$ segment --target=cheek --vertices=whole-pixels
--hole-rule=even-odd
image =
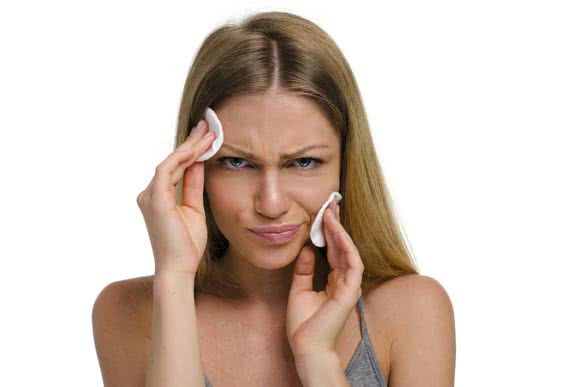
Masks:
[[[206,192],[207,196],[213,215],[218,223],[223,219],[232,217],[239,212],[237,209],[241,204],[243,197],[242,193],[233,187],[224,179],[217,178],[211,174],[205,176],[204,188]]]
[[[209,184],[206,188],[208,200],[213,217],[220,231],[228,240],[232,240],[232,237],[238,233],[236,229],[241,222],[239,220],[241,213],[241,201],[236,200],[237,196],[234,195],[231,190],[212,184]]]
[[[339,190],[338,186],[326,186],[324,187],[314,187],[311,189],[299,190],[298,195],[298,202],[302,204],[306,212],[310,215],[312,224],[313,222],[322,206],[323,206],[329,197],[331,193]]]

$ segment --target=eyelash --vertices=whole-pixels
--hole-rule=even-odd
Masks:
[[[218,162],[224,169],[235,172],[238,172],[247,167],[227,167],[225,162],[224,161],[231,159],[246,160],[246,159],[239,157],[233,157],[227,156],[229,157],[222,157],[218,159]],[[294,161],[299,160],[307,160],[314,161],[315,163],[315,167],[313,168],[305,168],[301,167],[300,169],[306,171],[317,169],[322,163],[323,165],[323,160],[318,158],[306,157],[302,157],[294,160]]]

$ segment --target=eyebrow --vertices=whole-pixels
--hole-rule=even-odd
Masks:
[[[327,145],[311,145],[304,147],[300,148],[292,152],[284,154],[280,157],[283,159],[288,158],[292,158],[300,155],[309,150],[315,149],[326,148],[324,149],[331,148]],[[244,150],[236,146],[224,143],[220,148],[225,148],[239,153],[248,158],[253,160],[256,159],[255,155]]]

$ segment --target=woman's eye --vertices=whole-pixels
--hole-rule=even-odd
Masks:
[[[226,165],[225,161],[233,160],[244,160],[243,158],[233,157],[223,157],[219,159],[220,163],[225,166]],[[230,162],[229,161],[229,166],[233,167],[231,169],[241,169],[240,166],[241,166],[241,161],[238,163],[235,164],[240,164],[240,165],[236,165],[235,168],[234,167],[234,165]],[[227,168],[229,169],[231,168]]]
[[[319,159],[307,157],[302,157],[304,158],[299,158],[294,161],[303,160],[306,162],[304,163],[299,163],[305,165],[306,165],[307,162],[310,166],[311,161],[313,161],[316,169],[316,167],[321,164],[321,160]],[[302,167],[302,169],[313,169],[315,168],[310,168]]]
[[[243,158],[235,157],[223,157],[217,160],[224,168],[228,170],[237,171],[243,169],[242,163],[247,161]],[[302,161],[298,163],[300,170],[310,170],[318,168],[322,163],[322,159],[308,157],[304,157],[293,160],[295,162]],[[312,161],[313,163],[314,167],[310,167]]]

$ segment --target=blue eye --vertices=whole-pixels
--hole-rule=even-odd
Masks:
[[[321,160],[319,159],[307,157],[302,157],[304,158],[299,158],[293,161],[304,160],[308,160],[309,164],[312,160],[315,164],[315,168],[319,165],[321,164]],[[313,168],[301,168],[304,169],[315,169]]]
[[[218,161],[223,167],[227,167],[225,166],[227,165],[225,161],[227,160],[244,160],[243,158],[233,157],[223,157],[218,160]],[[240,166],[236,166],[235,168],[225,168],[228,169],[240,169]],[[230,166],[233,167],[233,164],[229,163]],[[241,161],[240,162],[241,165]]]
[[[237,157],[222,157],[217,160],[223,168],[229,170],[234,171],[238,171],[246,167],[242,167],[242,161],[245,161],[245,159]],[[306,165],[307,159],[309,163],[314,161],[314,167],[310,168],[301,166],[300,169],[303,170],[312,170],[317,168],[323,163],[322,159],[316,158],[307,157],[304,157],[293,160],[296,162],[300,160],[306,161],[300,164]],[[240,164],[235,166],[231,161],[235,160],[240,160],[235,164]]]

